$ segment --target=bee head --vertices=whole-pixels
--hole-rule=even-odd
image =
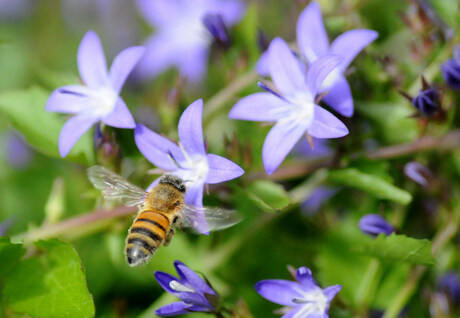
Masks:
[[[166,174],[161,177],[159,181],[160,184],[167,184],[172,186],[182,193],[184,193],[186,192],[186,188],[183,180],[180,178],[176,176],[168,174]]]

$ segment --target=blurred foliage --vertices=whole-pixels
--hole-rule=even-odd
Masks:
[[[153,317],[156,309],[176,299],[163,291],[153,277],[153,271],[159,270],[174,274],[173,261],[179,260],[207,277],[222,297],[226,307],[236,309],[235,317],[273,317],[278,305],[269,302],[255,292],[254,284],[263,279],[291,279],[286,265],[309,267],[322,288],[339,283],[343,288],[331,305],[330,317],[369,317],[398,307],[408,317],[459,317],[460,305],[449,298],[446,314],[433,314],[436,293],[446,293],[436,283],[446,271],[460,272],[460,254],[458,228],[460,217],[460,150],[442,143],[446,134],[460,132],[460,94],[443,83],[440,67],[459,42],[460,0],[417,0],[397,1],[375,0],[319,0],[330,40],[350,29],[367,28],[379,31],[379,38],[354,60],[347,76],[352,89],[356,111],[353,118],[341,118],[350,130],[348,137],[329,141],[330,155],[316,157],[301,150],[292,152],[274,175],[268,176],[263,170],[261,146],[270,128],[258,123],[228,120],[228,112],[240,98],[260,90],[253,72],[261,50],[257,44],[260,30],[270,39],[279,36],[291,42],[295,41],[295,22],[308,1],[250,0],[245,18],[231,30],[232,46],[226,50],[212,46],[208,75],[201,85],[189,86],[180,79],[176,70],[170,70],[148,83],[139,83],[133,75],[120,93],[137,121],[172,139],[177,139],[177,121],[188,104],[201,97],[205,101],[203,131],[207,136],[210,152],[225,156],[243,167],[246,175],[225,184],[212,185],[204,198],[204,204],[236,209],[245,220],[232,228],[206,236],[178,232],[168,247],[160,249],[148,265],[132,268],[125,262],[124,241],[133,217],[126,214],[96,224],[80,222],[93,211],[114,209],[114,203],[104,202],[86,178],[86,168],[101,161],[94,143],[94,130],[87,133],[64,160],[59,157],[57,145],[60,130],[68,116],[44,111],[47,98],[56,87],[79,83],[76,55],[80,40],[89,29],[95,30],[101,38],[109,63],[117,53],[128,46],[141,44],[152,32],[131,1],[113,0],[106,7],[96,5],[105,1],[43,1],[21,0],[14,7],[5,0],[0,1],[0,222],[12,222],[0,242],[0,317]],[[121,155],[120,174],[145,189],[156,177],[149,172],[153,167],[137,150],[131,130],[112,129]],[[415,117],[415,108],[397,92],[402,91],[415,95],[421,88],[420,78],[422,74],[441,91],[446,117],[441,119]],[[397,234],[373,239],[362,234],[358,227],[359,218],[368,213],[379,213],[395,226]],[[339,192],[323,203],[317,214],[306,216],[300,206],[318,186],[336,187]],[[404,167],[410,160],[424,164],[433,174],[429,187],[421,187],[406,177]],[[57,229],[56,239],[27,241],[28,236],[41,229]],[[11,141],[12,133],[27,143],[21,146]],[[18,159],[18,152],[29,154],[23,162]],[[250,79],[250,84],[238,86],[242,78]],[[388,156],[379,151],[389,148],[394,151]],[[422,273],[413,281],[414,272],[421,267]],[[435,140],[429,147],[418,149],[428,141]],[[210,317],[195,312],[191,317]]]

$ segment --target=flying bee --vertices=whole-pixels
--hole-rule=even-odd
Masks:
[[[186,204],[184,198],[186,191],[185,182],[179,177],[167,174],[160,177],[158,185],[151,188],[148,192],[130,183],[125,179],[102,166],[94,166],[88,169],[88,178],[95,187],[100,190],[105,198],[111,200],[119,199],[127,206],[138,206],[139,210],[131,227],[129,228],[125,246],[125,252],[128,264],[133,267],[146,263],[161,245],[168,245],[175,232],[175,227],[190,228],[198,232],[204,232],[224,229],[237,223],[241,220],[235,211],[211,207],[199,207]]]

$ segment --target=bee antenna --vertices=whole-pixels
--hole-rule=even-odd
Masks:
[[[167,155],[168,153],[168,156],[171,161],[177,168],[182,169],[183,169],[179,163],[175,158],[171,151],[172,150],[168,150]]]

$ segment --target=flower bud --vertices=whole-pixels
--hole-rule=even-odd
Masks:
[[[375,237],[382,233],[388,236],[389,235],[394,232],[393,226],[389,223],[382,217],[376,214],[367,214],[360,219],[359,223],[359,227],[363,233],[370,235]]]
[[[417,162],[412,161],[412,162],[407,163],[404,168],[404,172],[406,176],[423,187],[425,187],[425,188],[429,186],[429,180],[432,179],[432,175],[430,170],[421,164]]]
[[[440,108],[440,95],[438,90],[433,87],[428,88],[428,89],[420,91],[418,95],[412,99],[412,103],[415,108],[419,110],[422,114],[426,116],[430,116],[437,112]]]
[[[441,67],[442,73],[445,80],[448,85],[455,89],[460,89],[460,46],[456,46],[454,50],[454,56],[452,59],[448,59]]]
[[[216,43],[225,48],[227,48],[231,45],[231,41],[226,27],[223,19],[221,14],[208,14],[203,17],[203,22],[206,27],[209,31],[214,39]]]

